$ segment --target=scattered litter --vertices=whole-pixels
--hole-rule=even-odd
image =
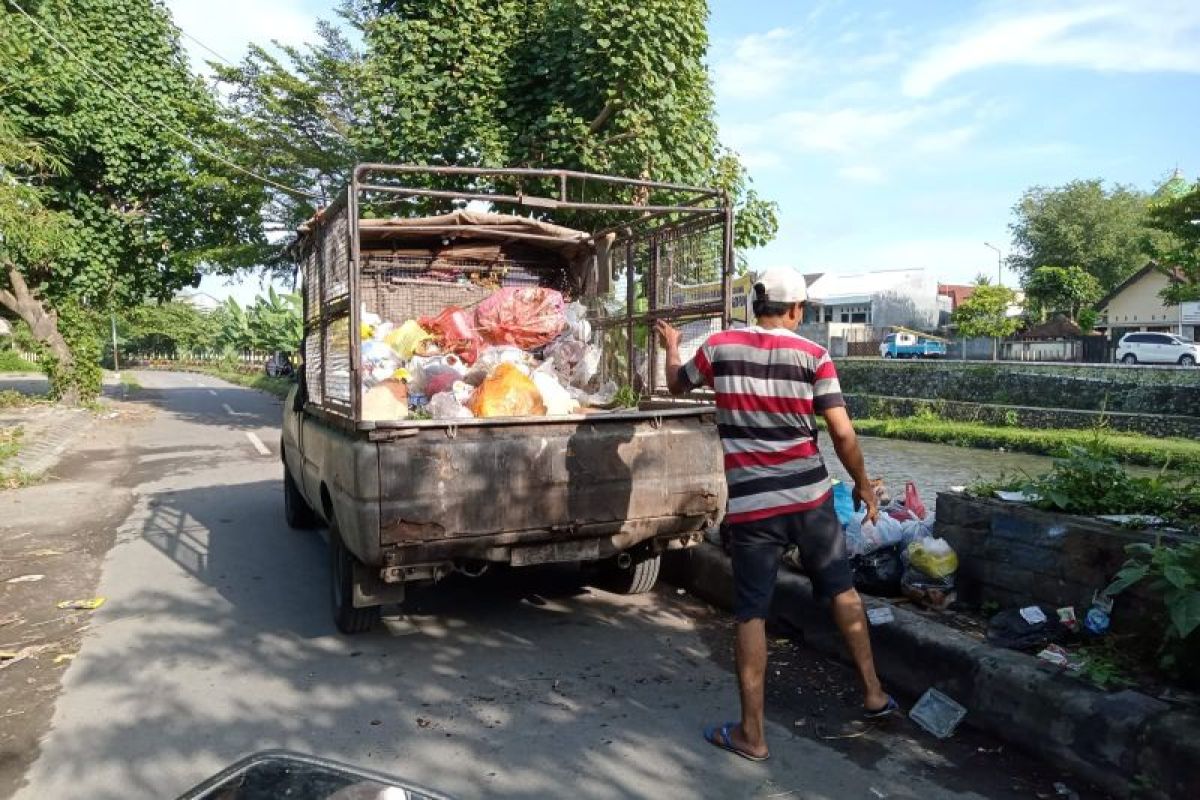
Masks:
[[[1106,613],[1111,615],[1113,608],[1114,598],[1100,590],[1095,590],[1091,602],[1092,607],[1098,608]]]
[[[44,557],[59,556],[64,554],[64,551],[51,548],[44,548],[31,551],[25,555],[28,557]]]
[[[48,643],[41,645],[33,645],[27,646],[18,651],[4,651],[0,652],[0,669],[6,668],[35,655],[51,647]]]
[[[875,787],[870,787],[870,792],[876,797],[882,800],[888,796],[882,791]]]
[[[1078,631],[1079,626],[1079,622],[1076,615],[1074,607],[1069,606],[1057,609],[1058,619],[1068,630],[1074,633]]]
[[[1030,606],[1020,609],[1020,614],[1023,619],[1031,625],[1036,625],[1043,624],[1047,621],[1047,617],[1040,607],[1036,606]]]
[[[95,610],[102,606],[105,602],[105,597],[96,597],[92,598],[63,601],[58,603],[57,607],[62,609]]]
[[[71,661],[77,656],[73,653],[62,653],[55,657],[53,661],[53,665],[58,665],[65,662]]]
[[[966,485],[957,485],[949,487],[949,491],[955,493],[962,493],[966,491]]]
[[[803,727],[807,724],[807,720],[802,718],[803,719],[798,719],[794,721],[793,725],[795,728],[799,728]]]
[[[677,596],[678,595],[682,595],[686,594],[686,589],[682,588],[678,588],[676,591]]]
[[[893,622],[895,619],[892,608],[888,606],[874,608],[868,609],[867,614],[868,619],[871,625],[881,625]]]
[[[418,727],[423,728],[429,728],[432,724],[431,720],[422,717],[418,717],[416,721],[417,721]]]
[[[1055,665],[1075,670],[1080,668],[1079,664],[1071,659],[1071,653],[1057,644],[1051,644],[1036,654],[1039,658]]]
[[[936,689],[930,687],[909,712],[910,718],[926,731],[941,739],[949,738],[967,713],[966,708]]]
[[[45,576],[41,574],[28,574],[9,579],[5,582],[8,584],[13,584],[35,582],[43,580]]]
[[[1110,618],[1108,613],[1098,607],[1092,607],[1085,616],[1084,625],[1091,634],[1099,636],[1107,633],[1110,623]]]

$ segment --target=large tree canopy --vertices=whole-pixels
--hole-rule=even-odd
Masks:
[[[250,265],[262,240],[262,187],[256,181],[237,179],[219,158],[229,131],[220,124],[217,101],[190,72],[168,12],[155,0],[28,0],[20,4],[30,17],[11,4],[0,5],[0,119],[52,155],[60,169],[43,170],[19,153],[4,162],[4,172],[36,193],[38,204],[71,229],[73,246],[7,252],[0,300],[27,321],[60,365],[71,366],[70,348],[56,342],[58,321],[52,309],[102,307],[168,295],[189,282],[201,263],[223,262]],[[93,383],[75,389],[86,393],[98,387]]]
[[[1029,310],[1044,320],[1048,313],[1057,312],[1066,313],[1072,320],[1077,319],[1083,309],[1100,298],[1102,293],[1098,280],[1091,274],[1078,267],[1041,266],[1036,268],[1028,276],[1024,284]]]
[[[1151,242],[1160,237],[1147,227],[1148,196],[1132,187],[1117,185],[1109,190],[1099,179],[1073,181],[1059,187],[1034,187],[1026,191],[1013,209],[1015,219],[1011,226],[1014,250],[1008,261],[1027,280],[1037,268],[1052,265],[1076,265],[1097,278],[1104,292],[1110,290],[1147,263]]]
[[[728,189],[739,205],[737,237],[741,247],[760,246],[775,235],[775,205],[757,198],[737,157],[718,147],[711,87],[705,64],[707,5],[701,0],[387,0],[380,2],[347,2],[338,13],[362,36],[362,50],[357,52],[335,26],[323,26],[319,41],[302,51],[286,50],[282,60],[255,49],[239,67],[216,67],[261,165],[282,182],[302,186],[325,196],[356,160],[461,165],[556,167],[719,186]],[[297,224],[312,212],[312,204],[280,196],[276,205],[280,227]]]
[[[1150,225],[1165,235],[1153,253],[1161,266],[1177,270],[1184,277],[1181,283],[1172,283],[1164,292],[1164,299],[1172,303],[1200,300],[1200,180],[1175,196],[1163,198],[1152,203],[1149,215]]]

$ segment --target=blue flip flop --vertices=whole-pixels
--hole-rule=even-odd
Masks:
[[[863,714],[863,719],[877,719],[888,716],[899,710],[899,706],[896,700],[892,696],[888,695],[887,702],[884,707],[873,711],[864,709]]]
[[[769,754],[761,756],[754,755],[735,746],[732,741],[730,734],[730,729],[739,723],[733,722],[728,722],[721,726],[711,726],[705,729],[703,733],[705,740],[714,746],[732,753],[753,762],[763,762],[769,758]]]

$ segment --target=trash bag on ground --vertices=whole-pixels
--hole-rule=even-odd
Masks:
[[[855,587],[860,591],[872,595],[886,597],[894,597],[900,594],[904,567],[901,554],[903,545],[897,543],[878,548],[871,552],[851,558],[851,566],[853,573]]]
[[[911,563],[904,571],[900,589],[904,595],[915,602],[926,607],[941,610],[948,608],[956,599],[954,573],[933,577]]]
[[[905,523],[880,513],[875,523],[866,520],[865,512],[855,512],[846,529],[848,548],[861,554],[868,554],[888,545],[906,545],[919,530],[918,526],[910,525],[906,528]]]
[[[475,391],[468,406],[471,412],[478,418],[505,417],[538,416],[546,415],[546,407],[536,384],[516,364],[502,362],[483,382]]]
[[[909,480],[906,485],[904,502],[906,508],[914,514],[916,518],[923,519],[928,515],[925,507],[919,496],[915,483]]]
[[[921,538],[909,543],[907,551],[909,564],[931,578],[942,578],[953,575],[958,570],[958,559],[956,553],[947,541],[942,538]]]
[[[476,329],[487,343],[495,345],[511,345],[528,350],[539,348],[551,342],[562,332],[567,322],[561,293],[553,289],[526,287],[509,287],[498,290],[478,305],[475,316]]]
[[[854,517],[854,510],[853,489],[848,483],[838,481],[833,484],[833,499],[835,511],[842,526],[847,526]]]
[[[1044,620],[1032,623],[1022,615],[1022,609],[1017,608],[1007,609],[995,614],[989,621],[986,633],[986,640],[995,646],[1017,650],[1027,650],[1040,649],[1051,643],[1057,643],[1066,638],[1068,631],[1058,618],[1056,609],[1046,605],[1034,604],[1031,608],[1039,609]]]

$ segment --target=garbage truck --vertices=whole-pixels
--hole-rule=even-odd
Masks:
[[[333,619],[342,633],[362,633],[378,623],[382,606],[403,602],[407,588],[461,573],[474,577],[497,565],[519,568],[561,562],[589,563],[596,582],[615,591],[638,594],[654,587],[664,551],[696,544],[725,514],[726,488],[711,396],[670,397],[652,325],[661,318],[681,327],[693,345],[730,322],[733,213],[727,194],[716,189],[563,170],[360,164],[337,199],[300,227],[290,249],[303,281],[304,344],[297,385],[285,402],[281,449],[285,516],[293,529],[327,528]]]

